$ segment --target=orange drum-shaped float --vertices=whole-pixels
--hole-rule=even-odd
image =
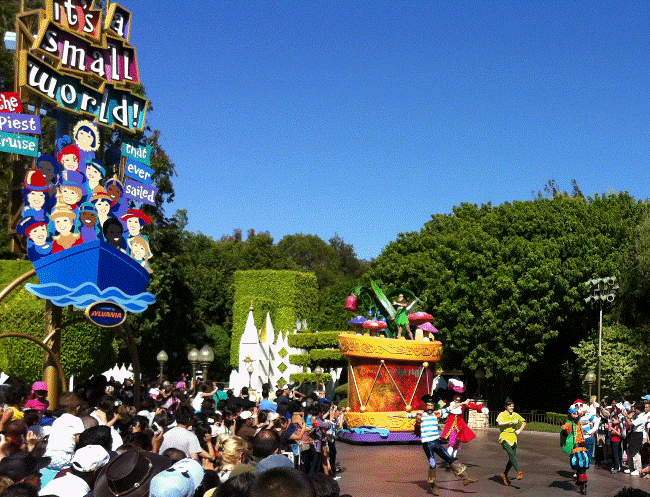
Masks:
[[[347,427],[354,428],[369,426],[395,433],[400,432],[413,432],[414,419],[400,417],[389,417],[393,414],[401,414],[425,409],[421,397],[431,392],[436,366],[442,356],[442,344],[438,341],[431,341],[395,339],[347,333],[340,333],[339,338],[339,346],[342,354],[348,358],[348,402],[349,410],[346,414]]]

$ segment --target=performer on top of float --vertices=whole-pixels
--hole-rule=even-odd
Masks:
[[[402,328],[404,327],[410,339],[412,340],[414,339],[413,335],[411,331],[407,313],[410,307],[407,303],[403,295],[399,293],[398,299],[391,304],[396,308],[397,313],[395,317],[395,322],[398,328],[398,333],[397,337],[398,339],[402,338]]]
[[[488,410],[487,407],[472,403],[468,399],[463,401],[463,394],[465,391],[465,387],[462,381],[454,379],[449,379],[448,388],[454,392],[453,398],[449,405],[449,414],[441,435],[442,439],[448,439],[448,451],[452,457],[456,457],[461,442],[465,443],[470,441],[476,437],[475,433],[467,424],[464,419],[463,414],[465,410],[472,409],[487,414]]]

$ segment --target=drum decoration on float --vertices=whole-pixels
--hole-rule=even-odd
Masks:
[[[414,441],[419,439],[414,433],[414,420],[389,416],[396,413],[425,409],[421,397],[433,393],[435,369],[442,356],[442,344],[433,338],[433,333],[438,332],[431,323],[434,317],[424,311],[410,312],[417,304],[421,305],[425,302],[408,289],[397,289],[385,294],[372,280],[369,287],[360,286],[347,298],[344,308],[357,315],[347,323],[356,331],[339,335],[339,346],[342,354],[348,358],[348,408],[346,420],[350,430],[342,435],[343,439],[353,442]]]

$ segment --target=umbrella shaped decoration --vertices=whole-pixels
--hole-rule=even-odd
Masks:
[[[438,332],[438,329],[433,326],[430,322],[426,322],[416,327],[423,330],[424,331],[431,333],[431,332],[436,333]]]
[[[410,325],[420,325],[429,322],[429,323],[433,320],[433,316],[425,312],[417,312],[408,314],[408,318]]]
[[[348,321],[348,325],[349,325],[356,328],[358,332],[362,330],[360,329],[364,326],[363,325],[366,320],[363,316],[359,315]]]

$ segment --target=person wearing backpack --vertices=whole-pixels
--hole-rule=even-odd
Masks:
[[[573,405],[568,410],[569,417],[567,421],[562,427],[560,434],[560,442],[562,449],[569,457],[571,468],[576,472],[576,483],[580,494],[586,495],[587,481],[587,476],[586,471],[589,466],[589,458],[586,445],[584,432],[580,420],[580,415],[577,407]]]

